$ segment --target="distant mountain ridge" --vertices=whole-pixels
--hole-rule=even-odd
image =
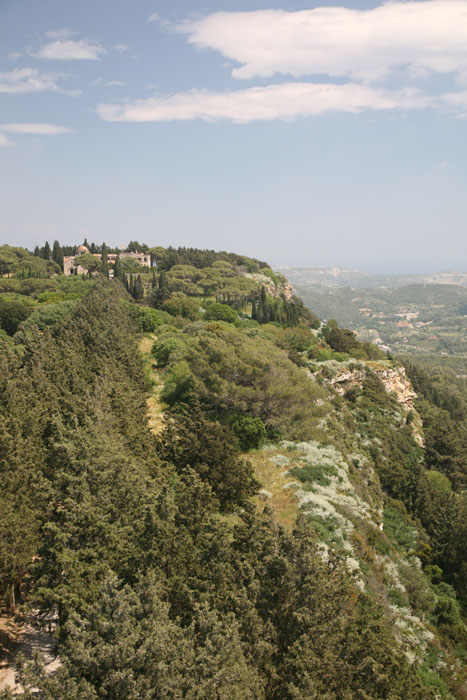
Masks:
[[[355,269],[331,267],[324,268],[283,266],[274,266],[275,270],[284,274],[292,285],[333,288],[350,287],[359,289],[380,287],[395,288],[413,284],[445,284],[467,286],[467,273],[459,271],[443,271],[438,273],[426,274],[371,274]]]

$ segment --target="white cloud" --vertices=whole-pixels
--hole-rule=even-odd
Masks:
[[[68,38],[75,35],[77,33],[69,28],[63,28],[58,30],[52,30],[45,32],[45,36],[52,39]]]
[[[418,91],[409,89],[394,92],[351,83],[344,85],[304,83],[297,82],[225,92],[215,92],[194,90],[165,97],[155,97],[128,102],[98,104],[96,111],[103,120],[126,122],[156,122],[199,119],[207,121],[229,120],[238,123],[246,123],[256,120],[271,120],[275,119],[290,120],[298,117],[322,115],[331,112],[344,112],[357,113],[369,110],[415,109],[430,106],[431,100]]]
[[[62,74],[50,74],[42,72],[39,68],[29,68],[15,69],[9,72],[0,73],[0,93],[19,94],[47,91],[65,92],[56,81],[64,77]]]
[[[101,55],[106,53],[105,48],[98,43],[85,40],[74,41],[72,40],[57,40],[43,45],[35,55],[39,58],[57,60],[97,60]]]
[[[157,13],[153,13],[148,17],[147,21],[151,23],[151,22],[155,22],[159,20],[159,16]]]
[[[22,53],[17,51],[11,51],[8,55],[8,59],[11,61],[15,61],[19,60],[22,56]]]
[[[462,92],[446,93],[442,98],[445,104],[449,106],[456,107],[467,107],[467,91],[460,91]]]
[[[17,123],[1,124],[0,122],[0,135],[4,133],[32,134],[37,135],[55,135],[72,132],[73,130],[67,127],[45,123]]]
[[[118,80],[113,80],[106,82],[105,85],[110,87],[114,86],[119,87],[125,86],[126,84],[125,82]]]
[[[340,7],[318,7],[314,9],[291,12],[272,10],[245,12],[216,12],[198,20],[185,22],[177,28],[188,35],[188,41],[201,49],[218,50],[224,57],[242,64],[231,72],[237,78],[269,77],[278,74],[288,74],[296,77],[306,75],[325,75],[369,81],[382,79],[394,70],[407,69],[410,75],[420,76],[431,73],[453,73],[462,79],[467,77],[467,0],[436,0],[416,1],[389,2],[369,10],[357,10]]]
[[[454,111],[459,117],[466,118],[467,116],[467,91],[458,91],[460,92],[446,93],[441,98],[443,105],[448,108],[449,111]]]
[[[0,148],[2,147],[6,147],[14,145],[12,141],[4,134],[0,132]]]
[[[129,50],[127,49],[129,48],[127,44],[122,43],[118,43],[112,47],[114,48],[113,49],[119,53],[124,53]]]

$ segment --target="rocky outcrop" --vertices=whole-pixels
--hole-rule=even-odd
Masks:
[[[294,294],[294,290],[291,284],[286,281],[284,282],[281,281],[276,285],[273,280],[269,277],[260,273],[244,273],[244,276],[255,281],[265,288],[266,293],[270,296],[274,298],[284,295],[287,301],[291,300]]]
[[[385,387],[387,392],[395,394],[398,402],[404,406],[407,410],[411,410],[414,408],[413,401],[418,397],[410,381],[406,375],[405,368],[401,367],[394,369],[389,369],[376,372]]]
[[[417,396],[407,376],[403,367],[393,368],[379,367],[371,366],[372,371],[379,377],[388,393],[394,393],[398,402],[408,410],[413,409],[413,401]],[[345,366],[334,376],[326,381],[341,395],[345,394],[350,388],[356,385],[362,387],[366,374],[366,367],[351,368]]]
[[[413,402],[417,395],[403,367],[391,368],[371,365],[372,372],[378,376],[383,384],[387,392],[394,395],[398,402],[406,412],[413,411],[413,418],[411,425],[414,438],[420,446],[424,447],[423,428],[421,418],[415,410]],[[348,390],[354,386],[362,387],[366,374],[366,366],[350,369],[347,365],[346,365],[331,378],[326,380],[340,395],[344,395]]]

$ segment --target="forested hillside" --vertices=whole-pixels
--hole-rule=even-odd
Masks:
[[[39,656],[31,661],[16,657],[21,697],[48,700],[137,700],[185,698],[193,700],[425,700],[466,698],[467,511],[466,482],[467,397],[465,384],[446,372],[433,376],[413,364],[403,365],[334,322],[322,323],[292,293],[286,280],[260,261],[232,254],[192,249],[150,249],[158,268],[126,270],[116,264],[112,280],[105,264],[85,275],[66,278],[50,265],[53,252],[5,248],[0,307],[0,471],[0,584],[5,617],[28,615],[55,636],[60,664],[50,675]],[[1,700],[13,697],[5,688]]]
[[[374,342],[396,354],[407,355],[432,368],[442,366],[449,367],[465,375],[467,371],[467,347],[466,343],[467,315],[467,301],[466,274],[443,274],[423,277],[395,276],[392,282],[389,276],[363,276],[339,275],[335,277],[323,275],[321,284],[319,271],[291,269],[289,280],[305,303],[321,318],[334,318],[342,325],[355,331],[359,338]]]

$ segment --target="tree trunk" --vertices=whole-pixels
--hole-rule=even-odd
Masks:
[[[16,609],[15,587],[15,583],[11,583],[9,590],[9,593],[8,608],[11,614],[14,614]]]

